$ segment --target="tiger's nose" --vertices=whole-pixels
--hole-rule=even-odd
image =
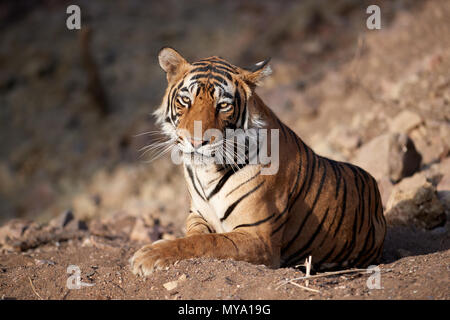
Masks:
[[[201,140],[199,140],[190,138],[189,140],[190,142],[194,148],[198,148],[208,143],[208,141],[206,140],[199,139]]]

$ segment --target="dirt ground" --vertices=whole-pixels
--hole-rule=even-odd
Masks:
[[[299,287],[288,280],[305,287],[305,280],[294,280],[305,275],[304,267],[272,269],[262,265],[254,265],[244,262],[216,260],[208,258],[185,260],[166,270],[157,271],[147,278],[137,277],[131,273],[128,260],[143,243],[131,242],[123,231],[117,233],[111,228],[101,234],[97,231],[49,229],[49,226],[32,226],[22,241],[16,241],[8,253],[2,254],[0,265],[0,299],[199,299],[203,300],[220,299],[270,299],[449,299],[450,240],[447,234],[431,234],[407,228],[391,230],[387,240],[383,261],[379,266],[379,287],[367,285],[369,277],[374,277],[376,273],[365,271],[332,275],[320,273],[310,280],[307,289]],[[126,230],[133,218],[122,217],[121,223],[114,226],[118,230]],[[76,288],[76,275],[72,266],[78,267],[81,283],[90,284]],[[47,238],[48,234],[57,235]]]
[[[22,7],[15,7],[10,0],[0,4],[0,32],[0,281],[0,299],[450,299],[450,36],[450,3],[446,0],[361,1],[357,0],[264,2],[184,1],[153,2],[144,7],[141,2],[117,0],[114,6],[107,1],[78,1],[86,22],[93,31],[90,49],[97,64],[107,97],[108,115],[102,114],[88,89],[88,80],[80,56],[80,34],[64,29],[65,1],[30,1]],[[390,130],[392,121],[406,109],[421,119],[408,133],[423,158],[416,175],[424,175],[431,181],[442,206],[444,220],[426,229],[413,224],[390,225],[379,270],[380,288],[369,288],[366,282],[377,274],[365,271],[337,274],[313,274],[307,287],[304,279],[292,280],[306,275],[304,267],[272,269],[243,262],[200,259],[182,261],[167,270],[157,271],[145,280],[130,273],[128,260],[140,246],[159,239],[172,239],[183,235],[189,199],[180,169],[165,158],[149,163],[138,149],[152,142],[149,136],[139,134],[156,129],[150,114],[161,99],[165,84],[164,76],[157,63],[156,53],[163,45],[172,45],[191,60],[218,54],[243,67],[272,56],[273,75],[257,90],[268,106],[319,154],[338,160],[354,162],[367,144]],[[382,10],[382,29],[369,31],[365,26],[367,5],[379,3]],[[388,181],[387,173],[382,172],[378,179],[385,209],[396,185]],[[81,288],[68,289],[77,277],[73,270],[80,270]]]

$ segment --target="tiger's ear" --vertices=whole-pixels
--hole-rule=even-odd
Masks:
[[[259,85],[262,80],[266,77],[270,75],[272,72],[271,68],[269,64],[270,58],[269,58],[265,60],[257,63],[253,66],[249,68],[245,68],[244,70],[243,79],[249,84],[254,86]]]
[[[189,63],[175,50],[169,47],[163,47],[158,54],[159,63],[161,67],[166,73],[168,82],[169,82],[182,72]]]

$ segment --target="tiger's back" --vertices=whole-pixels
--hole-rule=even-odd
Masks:
[[[296,136],[298,142],[299,162],[299,176],[298,191],[295,195],[289,214],[289,218],[285,218],[281,249],[281,266],[288,266],[296,265],[311,255],[314,266],[318,269],[324,269],[353,266],[358,267],[364,267],[378,261],[381,255],[386,231],[386,227],[380,195],[375,179],[368,173],[362,169],[351,164],[332,160],[316,154]],[[278,233],[283,227],[283,223],[273,231]]]

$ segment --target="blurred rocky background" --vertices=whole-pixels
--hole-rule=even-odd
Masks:
[[[395,244],[387,254],[388,258],[449,248],[450,175],[450,2],[446,0],[363,1],[359,0],[249,1],[139,1],[135,0],[97,1],[16,0],[0,2],[0,225],[6,224],[0,233],[0,239],[18,238],[35,227],[20,221],[31,220],[49,225],[45,232],[67,228],[75,232],[89,228],[93,234],[121,235],[135,241],[150,241],[182,235],[188,206],[188,195],[180,169],[166,157],[150,163],[140,149],[150,143],[152,136],[143,134],[156,128],[151,114],[161,101],[166,84],[164,75],[157,62],[157,52],[163,45],[173,46],[191,61],[217,54],[240,66],[247,66],[272,56],[273,74],[258,91],[269,107],[319,154],[338,160],[352,162],[369,171],[378,181],[387,218],[392,228],[386,243]],[[78,4],[81,9],[82,30],[67,30],[66,25],[66,9],[69,4]],[[368,30],[366,7],[377,3],[381,9],[382,30]]]

